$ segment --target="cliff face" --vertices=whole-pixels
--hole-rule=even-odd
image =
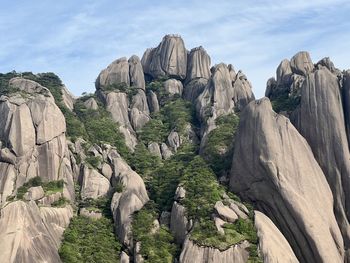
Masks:
[[[54,73],[33,74],[29,72],[0,74],[0,253],[4,262],[160,262],[232,263],[259,262],[275,263],[296,262],[349,262],[349,214],[350,161],[349,144],[350,73],[336,68],[328,57],[314,64],[307,52],[300,52],[291,59],[282,61],[276,71],[276,78],[268,79],[265,98],[256,101],[248,77],[230,64],[220,63],[212,66],[210,56],[202,46],[187,50],[181,36],[166,34],[157,47],[147,49],[141,59],[135,55],[117,59],[100,72],[96,80],[96,92],[75,99]]]

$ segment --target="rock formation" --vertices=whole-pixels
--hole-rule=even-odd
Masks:
[[[333,202],[332,193],[321,169],[314,157],[310,148],[305,139],[301,136],[288,119],[272,111],[270,101],[265,98],[258,101],[250,103],[242,113],[236,142],[231,175],[230,186],[232,190],[238,193],[245,199],[254,202],[259,210],[267,214],[275,223],[289,242],[300,262],[343,262],[344,258],[343,240],[333,212]]]

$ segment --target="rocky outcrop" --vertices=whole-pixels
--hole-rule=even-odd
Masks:
[[[279,230],[269,218],[265,215],[259,211],[255,211],[255,225],[259,239],[259,248],[263,258],[264,262],[269,263],[297,263],[299,262],[294,253],[288,242]]]
[[[314,64],[313,64],[310,56],[308,52],[302,51],[293,56],[290,63],[290,64],[292,71],[297,74],[306,76],[308,73],[312,72],[314,68]]]
[[[186,78],[187,64],[187,51],[185,47],[184,43],[181,37],[177,35],[166,35],[158,46],[157,48],[151,49],[146,50],[141,60],[143,68],[145,73],[151,76],[156,79],[163,76],[167,76],[184,80]]]
[[[133,247],[131,231],[132,214],[135,212],[140,210],[149,199],[147,193],[144,183],[141,177],[129,167],[129,166],[116,152],[110,156],[113,166],[115,184],[121,185],[122,190],[115,193],[112,199],[111,206],[117,235],[121,243],[122,243],[131,249]]]
[[[129,65],[128,61],[126,57],[123,57],[116,60],[109,65],[106,69],[102,70],[98,77],[96,81],[96,88],[99,89],[105,89],[109,86],[115,84],[119,84],[123,83],[130,86]]]
[[[113,62],[105,69],[101,71],[96,81],[96,87],[98,95],[104,101],[106,108],[111,114],[114,121],[118,122],[120,126],[119,129],[125,137],[127,146],[133,151],[137,143],[135,131],[140,129],[150,120],[149,113],[150,113],[145,92],[145,82],[142,65],[140,59],[134,55],[128,60],[125,58],[121,58]]]
[[[73,214],[71,207],[63,208],[38,208],[34,201],[27,203],[20,201],[10,203],[1,210],[0,229],[0,248],[1,260],[4,262],[47,262],[48,258],[52,262],[61,262],[58,252],[60,241],[64,228],[68,226],[69,221]]]
[[[264,98],[258,101],[250,103],[241,114],[239,129],[236,141],[230,181],[230,186],[233,191],[240,194],[244,199],[254,202],[258,208],[271,218],[281,231],[288,241],[300,262],[343,262],[344,256],[343,240],[333,212],[333,201],[332,194],[322,171],[315,159],[310,148],[305,140],[284,116],[274,113],[268,99]]]
[[[217,249],[209,247],[203,247],[196,244],[188,238],[187,238],[184,243],[180,257],[179,263],[190,263],[194,262],[203,263],[218,263],[216,262],[224,263],[230,263],[234,262],[241,263],[247,263],[249,256],[247,249],[249,246],[249,242],[245,241],[231,247],[225,251],[221,251]]]
[[[54,99],[49,90],[35,82],[30,80],[19,78],[14,78],[9,81],[11,86],[21,91],[7,96],[1,96],[0,101],[0,115],[3,116],[0,121],[3,128],[0,132],[0,138],[3,143],[1,146],[0,157],[1,162],[0,167],[4,173],[0,180],[0,186],[5,188],[2,193],[2,202],[6,201],[4,195],[8,196],[15,193],[15,189],[19,187],[32,178],[37,176],[41,177],[43,181],[47,181],[63,179],[66,182],[65,187],[65,196],[69,199],[74,198],[74,190],[72,174],[68,150],[65,138],[65,134],[66,126],[64,116],[55,104]]]
[[[170,229],[174,236],[176,241],[178,244],[182,244],[186,238],[187,235],[190,227],[190,225],[189,221],[186,216],[186,212],[185,207],[181,205],[176,202],[175,201],[172,207],[170,223]]]
[[[94,110],[98,110],[98,106],[97,102],[94,98],[90,98],[85,101],[84,102],[84,106],[88,109]]]
[[[76,100],[75,96],[64,86],[63,86],[61,90],[62,94],[62,101],[65,106],[71,111],[73,111],[74,105],[74,104]]]
[[[211,62],[210,58],[205,49],[201,46],[200,47],[194,48],[190,51],[188,58],[187,71],[186,82],[189,82],[196,79],[209,79],[211,75],[210,72],[210,66]]]
[[[337,77],[328,70],[325,66],[313,72],[307,74],[303,83],[301,90],[300,106],[293,112],[291,119],[294,125],[308,142],[329,183],[333,193],[335,214],[337,218],[347,249],[350,245],[350,229],[349,225],[350,213],[350,156],[347,137],[339,83]]]
[[[82,167],[81,196],[84,200],[85,199],[89,198],[96,199],[107,195],[110,189],[110,184],[109,180],[102,175],[97,171],[94,169],[89,168],[89,167],[85,165]]]
[[[174,96],[175,94],[179,94],[177,95],[181,96],[183,92],[183,87],[182,82],[175,79],[169,79],[164,82],[164,88],[165,92],[167,92],[170,96]]]

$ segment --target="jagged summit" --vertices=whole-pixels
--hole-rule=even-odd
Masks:
[[[209,55],[202,46],[187,50],[183,39],[177,35],[165,35],[157,47],[146,50],[141,59],[135,55],[116,59],[97,75],[95,93],[74,98],[54,73],[33,74],[29,72],[0,74],[0,219],[0,253],[4,262],[134,262],[197,263],[300,262],[311,263],[348,262],[350,241],[349,219],[350,159],[349,143],[350,111],[350,71],[339,71],[328,57],[314,64],[307,52],[303,51],[288,59],[282,60],[276,71],[276,76],[268,80],[265,98],[256,101],[247,76],[231,64],[221,62],[213,66]]]

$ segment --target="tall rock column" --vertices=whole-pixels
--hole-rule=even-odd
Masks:
[[[268,99],[264,98],[258,101],[252,102],[245,108],[241,114],[239,129],[236,141],[230,181],[230,186],[233,191],[240,194],[243,199],[253,202],[257,208],[269,216],[281,231],[288,241],[300,262],[314,263],[343,262],[344,258],[344,249],[342,236],[333,212],[333,199],[331,191],[322,170],[315,159],[311,150],[305,139],[297,131],[287,118],[274,112]]]

